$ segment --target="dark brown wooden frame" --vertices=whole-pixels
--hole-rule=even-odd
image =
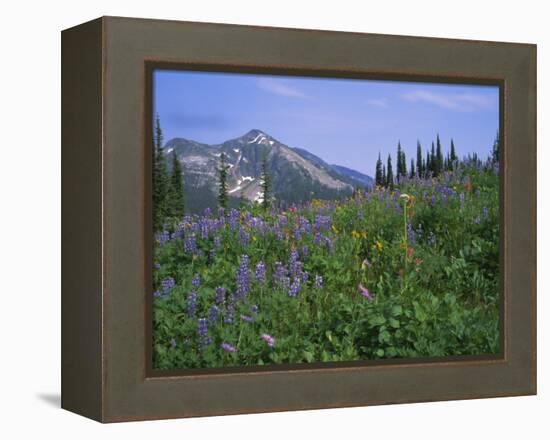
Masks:
[[[410,402],[536,394],[536,46],[532,45],[348,33],[105,17],[62,32],[62,407],[102,422],[106,422]],[[504,160],[501,165],[502,352],[496,356],[294,365],[216,370],[151,371],[150,358],[151,239],[150,192],[150,70],[156,66],[205,70],[273,73],[498,85],[501,91],[501,128]]]

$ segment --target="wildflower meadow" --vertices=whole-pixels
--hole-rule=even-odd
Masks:
[[[237,366],[489,354],[499,352],[499,192],[498,163],[476,160],[459,161],[436,177],[402,177],[398,184],[354,190],[353,195],[336,200],[315,200],[283,209],[254,203],[236,208],[206,209],[202,215],[185,215],[166,225],[155,236],[153,282],[153,366],[157,369],[171,369]]]

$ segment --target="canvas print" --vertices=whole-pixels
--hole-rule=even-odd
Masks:
[[[499,90],[497,86],[154,69],[152,73],[152,213],[153,217],[152,356],[154,370],[234,367],[388,359],[405,359],[494,354],[500,352],[499,187]]]

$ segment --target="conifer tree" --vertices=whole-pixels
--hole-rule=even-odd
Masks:
[[[174,151],[172,155],[171,174],[170,179],[168,211],[167,214],[170,217],[179,219],[183,216],[184,212],[183,178],[181,164]]]
[[[385,187],[386,185],[387,187],[387,182],[386,167],[387,166],[383,165],[382,172],[382,176],[381,185]]]
[[[262,161],[261,187],[262,188],[263,196],[262,206],[263,206],[265,213],[269,210],[271,202],[271,180],[268,172],[267,159],[267,154],[265,154]]]
[[[162,150],[163,136],[158,113],[155,118],[155,124],[153,138],[153,174],[152,182],[153,186],[152,190],[153,208],[153,226],[155,231],[159,231],[163,227],[167,213],[167,200],[169,184],[167,169],[165,159]]]
[[[399,140],[398,142],[396,160],[396,179],[398,182],[400,178],[403,174],[402,161],[402,150],[401,145]]]
[[[386,173],[386,186],[392,189],[394,184],[394,179],[392,167],[391,155],[389,153],[388,155]]]
[[[383,186],[384,184],[382,176],[382,164],[380,152],[379,151],[378,161],[377,159],[376,165],[375,180],[375,184],[378,186]]]
[[[411,164],[409,176],[412,180],[415,176],[415,164],[414,159],[411,159]]]
[[[417,175],[421,178],[422,178],[424,174],[422,169],[423,161],[422,154],[421,145],[419,141],[417,141],[417,155],[416,159]]]
[[[436,150],[435,168],[434,173],[437,175],[439,175],[443,169],[443,158],[440,139],[438,133],[437,135],[436,141],[437,145]]]
[[[450,168],[452,169],[454,166],[458,158],[456,154],[454,142],[452,138],[451,137],[450,152],[450,160],[451,164]]]
[[[219,208],[227,209],[228,196],[227,177],[227,171],[228,167],[225,160],[225,153],[222,152],[220,156],[220,164],[218,168],[218,186],[219,190],[218,195],[218,204]]]

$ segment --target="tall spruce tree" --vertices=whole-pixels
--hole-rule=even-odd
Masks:
[[[220,164],[218,168],[218,207],[220,208],[227,209],[228,197],[227,175],[227,171],[228,167],[225,160],[225,153],[222,152],[220,156]]]
[[[399,140],[398,142],[396,158],[396,179],[398,182],[400,178],[403,174],[402,161],[402,150],[401,145]]]
[[[382,164],[380,152],[376,163],[375,180],[376,187],[377,186],[383,186],[382,175]]]
[[[393,189],[394,183],[394,178],[392,166],[391,156],[392,155],[388,154],[387,164],[386,171],[386,186],[392,189]]]
[[[411,159],[411,161],[409,177],[412,179],[415,177],[415,164],[414,159]]]
[[[438,175],[442,172],[443,168],[443,158],[440,139],[439,134],[437,134],[436,143],[437,145],[436,149],[435,170],[435,174]]]
[[[423,161],[421,145],[419,141],[417,141],[416,165],[417,169],[417,173],[418,177],[422,178],[424,174],[422,169]]]
[[[386,167],[384,164],[382,170],[382,175],[381,186],[387,187],[387,182]]]
[[[271,192],[271,179],[268,170],[267,158],[267,154],[264,154],[262,161],[261,185],[263,196],[262,205],[265,212],[269,212],[268,211],[271,205],[271,201],[272,197]]]
[[[183,177],[181,165],[174,151],[172,155],[170,182],[168,204],[168,211],[167,215],[173,218],[181,219],[184,213],[184,204]]]
[[[456,154],[454,142],[454,141],[451,137],[450,151],[450,155],[451,169],[454,167],[456,162],[457,162],[458,158]]]
[[[163,136],[158,113],[155,118],[155,124],[153,138],[153,174],[152,182],[153,186],[152,190],[153,208],[153,226],[155,231],[162,229],[168,212],[168,201],[169,179],[165,159],[162,151],[163,141]]]

